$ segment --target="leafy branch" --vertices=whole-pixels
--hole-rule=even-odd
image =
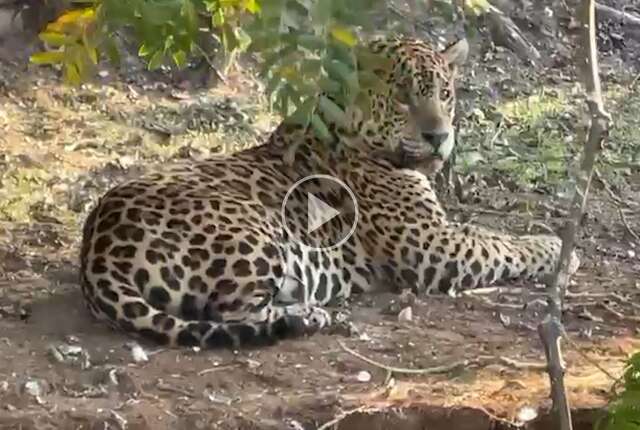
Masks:
[[[366,106],[366,89],[382,84],[373,73],[363,71],[373,61],[382,61],[361,48],[363,35],[378,30],[377,24],[386,12],[386,0],[79,0],[79,8],[65,12],[41,32],[40,37],[49,49],[32,55],[31,62],[42,65],[50,64],[62,66],[65,82],[78,85],[93,76],[99,63],[107,59],[116,66],[121,56],[116,43],[116,34],[123,29],[130,29],[139,47],[138,55],[145,60],[150,70],[163,66],[184,68],[192,57],[202,58],[206,51],[201,46],[207,38],[213,38],[221,48],[228,67],[241,52],[251,52],[257,55],[260,75],[266,82],[266,89],[272,108],[291,122],[312,127],[320,137],[328,137],[330,124],[344,123],[346,106],[356,103]],[[464,0],[470,11],[475,11],[486,0]],[[434,10],[452,4],[454,0],[438,0]]]
[[[596,429],[615,430],[623,429],[626,430],[640,430],[640,353],[636,353],[629,359],[623,375],[620,382],[623,388],[621,392],[616,394],[615,398],[609,406],[607,416],[596,424]]]
[[[49,49],[33,55],[31,61],[36,64],[56,64],[62,66],[65,82],[79,84],[94,76],[98,63],[105,58],[117,66],[121,57],[114,39],[118,29],[130,29],[139,43],[138,56],[145,60],[150,71],[164,65],[183,69],[191,57],[204,55],[204,49],[200,46],[203,38],[212,37],[218,42],[227,59],[234,59],[239,52],[251,51],[259,55],[260,74],[266,81],[272,107],[289,120],[306,126],[310,124],[322,136],[328,136],[328,125],[322,119],[340,123],[345,118],[343,107],[353,103],[362,89],[376,81],[358,71],[357,64],[362,61],[358,32],[369,30],[373,27],[372,15],[383,0],[354,0],[347,2],[334,0],[171,0],[97,0],[84,7],[66,12],[49,24],[39,36]],[[315,112],[322,109],[322,116]]]

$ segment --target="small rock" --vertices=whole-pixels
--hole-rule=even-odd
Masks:
[[[510,327],[511,323],[511,319],[509,315],[506,315],[500,312],[499,311],[498,316],[499,318],[504,327]]]
[[[288,430],[305,430],[304,426],[302,424],[295,420],[291,419],[287,419],[285,420],[286,428]]]
[[[35,380],[28,380],[23,386],[24,392],[34,397],[38,397],[42,396],[43,392],[42,384],[39,381]]]
[[[328,332],[333,335],[338,335],[346,337],[351,337],[359,335],[360,331],[351,321],[347,321],[340,323],[332,324]]]
[[[62,344],[57,346],[51,345],[48,348],[48,353],[53,362],[71,364],[79,365],[81,369],[87,369],[91,367],[90,357],[88,352],[78,345]]]
[[[371,337],[366,333],[361,333],[358,338],[360,341],[364,341],[366,342],[371,341]]]
[[[538,415],[537,411],[533,408],[529,406],[524,406],[518,411],[517,416],[517,420],[520,422],[525,423],[531,421],[537,417]]]
[[[402,323],[409,322],[413,321],[413,315],[412,308],[411,306],[407,306],[398,313],[398,321]]]
[[[369,372],[365,371],[360,371],[356,376],[356,380],[359,382],[364,382],[362,383],[370,382],[372,378],[371,374]]]
[[[349,315],[347,312],[339,311],[338,313],[337,311],[333,317],[334,323],[342,324],[343,323],[347,323],[349,319]]]
[[[405,289],[400,293],[399,298],[399,303],[408,306],[410,306],[416,303],[417,299],[417,297],[415,293],[409,289]]]
[[[251,359],[247,358],[246,361],[247,366],[251,369],[255,369],[263,365],[262,364],[262,363],[256,360]]]
[[[127,420],[125,419],[119,414],[115,411],[110,409],[109,413],[111,417],[116,423],[119,429],[122,430],[126,430],[127,428]]]
[[[73,335],[66,335],[64,339],[67,344],[72,345],[77,345],[80,343],[80,339],[77,337]]]
[[[208,389],[207,388],[204,392],[205,397],[211,402],[220,404],[229,405],[232,403],[232,399],[228,397],[214,392]]]
[[[137,343],[131,343],[129,345],[131,349],[131,353],[133,361],[137,363],[144,362],[148,362],[149,360],[148,356],[145,350]]]

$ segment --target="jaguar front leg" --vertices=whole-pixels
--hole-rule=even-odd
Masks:
[[[554,273],[559,260],[562,243],[560,237],[549,235],[525,235],[521,236],[498,233],[481,227],[467,224],[449,224],[440,226],[421,243],[417,243],[414,249],[403,254],[419,257],[412,262],[406,258],[402,259],[404,267],[399,270],[399,279],[405,286],[424,291],[454,294],[459,291],[489,285],[499,281],[529,280],[543,282]],[[574,251],[570,265],[570,270],[573,274],[579,267],[579,260]]]

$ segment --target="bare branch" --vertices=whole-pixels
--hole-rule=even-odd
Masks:
[[[626,25],[640,27],[640,17],[632,14],[621,11],[605,5],[600,4],[596,4],[596,9],[598,14],[598,18],[607,18],[611,20],[621,21]]]
[[[490,5],[486,13],[488,22],[488,26],[491,33],[492,39],[496,45],[501,45],[514,52],[523,60],[528,60],[535,64],[541,57],[540,53],[531,42],[529,42],[525,36],[515,23],[505,14],[497,8]]]
[[[564,430],[572,430],[571,413],[564,383],[565,364],[562,357],[560,341],[564,332],[561,319],[563,303],[568,283],[570,265],[574,249],[576,233],[580,224],[586,203],[590,185],[593,175],[595,161],[602,147],[602,143],[607,134],[610,119],[604,108],[598,71],[597,51],[595,29],[595,0],[582,0],[579,16],[580,27],[580,47],[577,51],[576,59],[585,90],[586,101],[590,115],[590,123],[579,172],[576,179],[575,192],[569,217],[566,222],[562,234],[563,243],[559,262],[555,274],[548,284],[549,299],[548,304],[549,315],[539,325],[538,330],[544,346],[551,386],[551,393],[557,428]]]
[[[550,309],[550,312],[542,323],[538,327],[539,334],[544,344],[544,349],[548,364],[547,368],[550,379],[551,391],[551,395],[553,403],[553,409],[556,415],[556,428],[563,430],[572,430],[571,413],[564,383],[565,363],[562,356],[560,341],[562,337],[562,324],[560,320],[554,317]]]

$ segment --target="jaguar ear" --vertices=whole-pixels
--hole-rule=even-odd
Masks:
[[[463,38],[455,42],[446,48],[440,53],[444,58],[447,63],[451,66],[459,66],[463,64],[466,60],[468,56],[469,50],[469,45],[467,39]]]

